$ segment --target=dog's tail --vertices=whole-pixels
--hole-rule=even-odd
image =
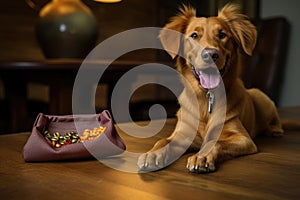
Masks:
[[[300,130],[300,123],[294,120],[281,120],[282,128],[285,130],[290,131],[288,130],[293,131]]]

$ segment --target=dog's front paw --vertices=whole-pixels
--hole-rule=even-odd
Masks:
[[[140,170],[147,171],[153,171],[158,170],[165,167],[167,165],[167,161],[166,150],[163,150],[162,149],[152,152],[148,152],[141,155],[138,160],[138,163],[137,163],[140,169]]]
[[[195,173],[205,173],[214,172],[216,169],[214,160],[209,157],[203,157],[197,154],[194,155],[189,157],[187,162],[187,166],[186,166],[189,171]]]

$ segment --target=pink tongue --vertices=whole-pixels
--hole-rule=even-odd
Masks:
[[[220,75],[217,73],[205,73],[200,71],[199,76],[200,82],[202,87],[206,89],[213,89],[217,87],[220,83]]]

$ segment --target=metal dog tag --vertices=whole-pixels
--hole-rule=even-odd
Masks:
[[[215,96],[212,90],[208,90],[207,95],[206,93],[206,98],[208,98],[208,112],[211,113],[212,113],[213,106],[215,101]]]

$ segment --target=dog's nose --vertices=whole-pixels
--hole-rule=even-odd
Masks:
[[[213,48],[206,48],[202,50],[201,56],[203,61],[209,64],[216,62],[216,61],[219,57],[219,53],[218,50],[217,50]]]

